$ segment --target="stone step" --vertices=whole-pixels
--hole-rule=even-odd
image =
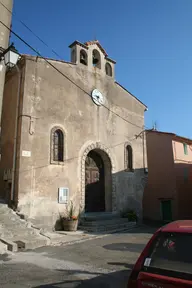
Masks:
[[[47,237],[40,235],[40,230],[32,228],[30,223],[20,218],[14,211],[7,207],[7,205],[3,204],[0,203],[0,243],[9,250],[12,251],[17,251],[20,247],[21,246],[21,249],[33,249],[44,246],[50,244],[50,240]],[[0,250],[1,252],[1,248],[0,246]]]
[[[82,225],[79,226],[78,229],[83,231],[92,232],[103,232],[118,231],[130,229],[136,226],[136,223],[134,222],[123,222],[125,223],[111,224],[105,225],[105,223],[104,223],[101,225],[86,226]]]
[[[119,215],[115,214],[117,213],[107,212],[97,212],[95,213],[86,213],[83,215],[83,219],[86,221],[94,221],[105,220],[110,219],[108,220],[115,218],[119,218]]]
[[[16,240],[13,241],[17,244],[18,247],[18,250],[28,250],[35,249],[41,247],[46,246],[50,244],[50,240],[48,238],[42,237],[38,236],[40,237],[35,237],[35,239],[32,239],[19,237],[19,240],[14,239]]]
[[[0,254],[5,254],[6,253],[8,249],[7,250],[7,245],[1,242],[0,243]]]
[[[84,221],[86,220],[81,221],[82,225],[87,227],[91,227],[107,225],[117,225],[125,223],[129,223],[128,219],[126,218],[115,218],[113,219],[102,220],[96,221]]]

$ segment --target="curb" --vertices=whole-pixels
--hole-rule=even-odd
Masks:
[[[74,240],[66,242],[62,242],[56,243],[57,244],[51,243],[50,247],[51,246],[67,246],[75,244],[84,242],[86,241],[98,239],[110,236],[110,235],[115,234],[121,232],[127,231],[127,232],[140,227],[140,225],[136,225],[136,226],[129,228],[119,229],[118,231],[118,229],[111,231],[107,232],[109,233],[97,235],[92,236],[88,236],[83,239]]]

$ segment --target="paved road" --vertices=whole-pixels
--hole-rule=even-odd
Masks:
[[[90,287],[111,288],[116,287],[125,288],[129,276],[129,272],[146,243],[155,229],[147,228],[138,228],[129,232],[114,234],[106,237],[67,246],[51,247],[45,247],[37,249],[33,251],[22,252],[6,256],[2,256],[0,260],[1,267],[0,278],[0,288],[76,288],[74,287],[82,288]]]

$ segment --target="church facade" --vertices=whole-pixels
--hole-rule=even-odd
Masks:
[[[147,108],[143,103],[115,81],[115,61],[108,57],[107,53],[98,41],[82,43],[75,41],[69,46],[71,50],[71,62],[60,61],[52,59],[44,59],[39,57],[24,55],[19,64],[21,75],[19,104],[17,106],[18,73],[13,70],[7,73],[4,95],[2,121],[2,154],[0,168],[1,185],[0,198],[15,202],[21,213],[31,218],[45,218],[54,223],[60,213],[64,212],[69,202],[73,201],[76,210],[82,213],[103,212],[119,213],[128,209],[134,209],[142,218],[142,203],[145,179],[146,158],[145,147],[145,139],[141,136],[144,129],[144,113]],[[16,123],[18,127],[15,141],[14,139]],[[15,120],[16,110],[18,108],[18,116]]]

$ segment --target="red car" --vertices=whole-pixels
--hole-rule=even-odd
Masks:
[[[152,237],[141,254],[134,267],[129,278],[128,284],[127,288],[179,288],[192,287],[192,220],[183,220],[170,223],[156,231],[156,232]]]

